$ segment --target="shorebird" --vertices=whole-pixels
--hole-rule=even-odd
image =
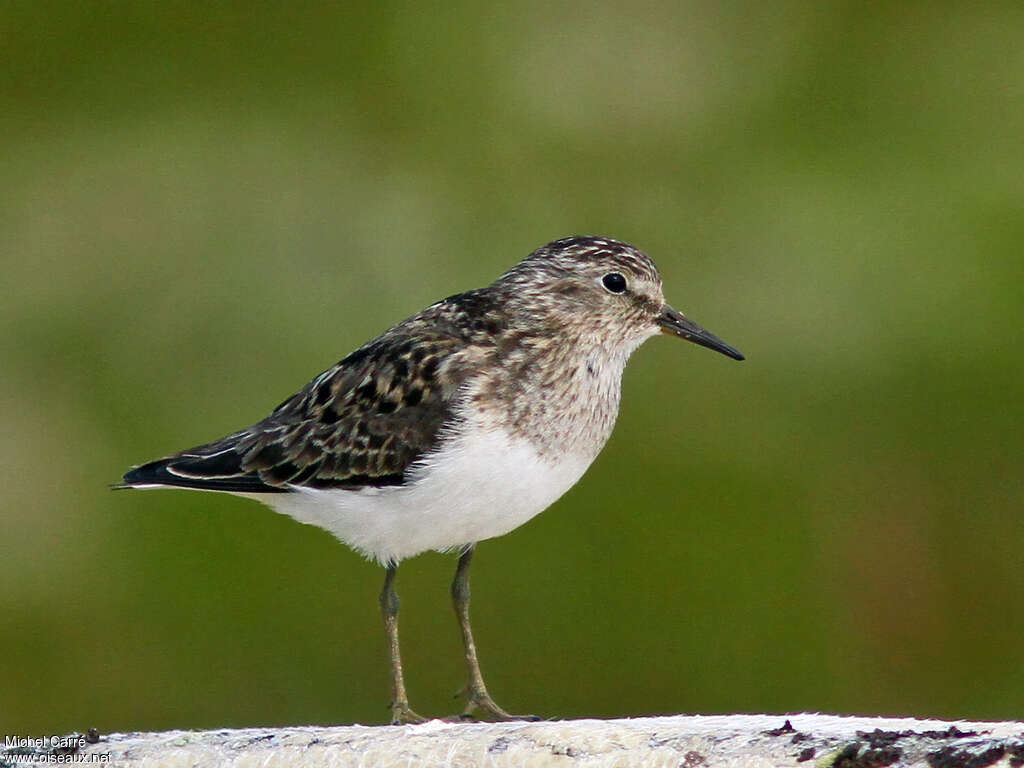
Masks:
[[[319,375],[256,424],[209,443],[135,467],[125,474],[119,488],[185,488],[224,492],[261,501],[303,523],[319,526],[387,569],[380,599],[391,663],[392,722],[422,722],[409,705],[399,648],[396,574],[399,562],[427,550],[459,552],[451,593],[464,644],[468,676],[464,718],[475,712],[496,720],[515,719],[491,699],[481,673],[469,618],[469,568],[476,543],[508,533],[546,509],[579,480],[607,441],[617,417],[623,368],[632,352],[651,336],[666,332],[742,361],[742,354],[664,302],[660,276],[650,257],[631,245],[610,238],[574,236],[542,246],[487,287],[447,297],[386,331]]]

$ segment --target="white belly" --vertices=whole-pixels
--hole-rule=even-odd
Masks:
[[[509,436],[505,431],[475,428],[458,437],[446,440],[438,451],[427,456],[406,485],[354,490],[297,488],[289,494],[251,495],[303,523],[321,526],[364,555],[382,563],[396,562],[427,550],[446,550],[508,533],[544,510],[578,481],[595,456],[560,455],[555,463],[540,457],[529,442]]]

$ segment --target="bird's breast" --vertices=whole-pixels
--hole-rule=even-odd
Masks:
[[[512,436],[529,442],[540,455],[553,459],[567,455],[595,458],[610,436],[618,414],[622,375],[627,355],[611,354],[599,348],[579,349],[567,344],[556,354],[526,356],[520,360],[509,360],[504,367],[495,367],[467,384],[460,410],[463,417],[488,429],[502,429]]]

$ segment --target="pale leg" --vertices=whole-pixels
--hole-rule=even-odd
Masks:
[[[400,602],[394,587],[397,566],[388,566],[384,583],[380,596],[380,602],[386,633],[391,666],[392,686],[392,697],[391,704],[393,724],[416,723],[425,722],[425,718],[418,715],[410,708],[404,682],[398,635],[398,614]]]
[[[471,717],[474,710],[478,710],[486,717],[497,720],[539,719],[533,716],[512,716],[496,704],[488,693],[481,673],[470,623],[469,613],[470,591],[468,573],[474,550],[472,546],[465,550],[460,557],[451,587],[452,600],[463,638],[468,675],[468,681],[466,690],[467,702],[463,717]]]

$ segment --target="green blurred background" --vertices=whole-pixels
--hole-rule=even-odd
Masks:
[[[510,535],[481,545],[474,568],[474,623],[490,691],[507,709],[560,717],[803,710],[980,718],[1024,718],[1024,383],[1024,45],[1024,7],[1019,3],[821,3],[810,0],[778,3],[485,4],[5,3],[0,14],[0,257],[2,525],[0,529],[0,733],[385,721],[388,715],[386,655],[376,600],[383,573],[323,533],[240,499],[182,492],[109,493],[127,466],[245,427],[364,340],[442,296],[487,283],[538,245],[573,232],[611,235],[639,244],[660,264],[670,301],[748,355],[742,365],[691,345],[655,339],[633,356],[616,434],[584,480],[549,511]],[[428,553],[400,569],[403,646],[413,707],[429,716],[454,713],[464,671],[446,590],[455,559]]]

